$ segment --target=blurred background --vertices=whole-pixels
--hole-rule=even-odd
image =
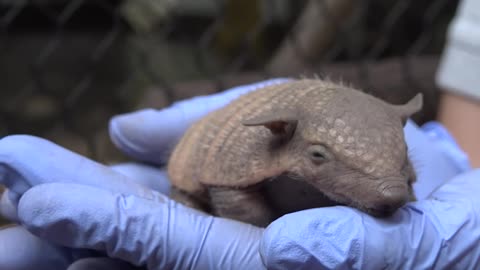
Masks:
[[[0,137],[10,134],[25,133],[43,137],[74,151],[104,163],[118,162],[126,159],[110,142],[107,129],[109,119],[114,115],[148,107],[161,108],[181,99],[218,92],[234,86],[280,76],[331,78],[344,81],[367,92],[393,103],[403,103],[421,91],[425,96],[425,108],[413,119],[420,124],[435,117],[438,92],[433,80],[449,24],[455,13],[458,2],[452,0],[420,1],[366,0],[125,0],[89,0],[0,0]]]

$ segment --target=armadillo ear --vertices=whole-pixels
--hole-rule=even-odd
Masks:
[[[263,126],[267,128],[275,135],[285,135],[292,134],[296,127],[298,122],[298,117],[296,112],[287,110],[272,110],[274,111],[269,111],[254,117],[248,118],[242,122],[243,125],[248,126]]]
[[[406,103],[401,105],[392,105],[394,109],[401,118],[404,125],[406,123],[407,119],[413,115],[421,110],[423,106],[423,95],[422,93],[418,93],[418,94]]]

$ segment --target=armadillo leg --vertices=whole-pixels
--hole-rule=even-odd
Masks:
[[[213,214],[218,216],[237,220],[258,226],[265,227],[275,218],[272,210],[268,205],[265,199],[257,188],[240,189],[236,189],[216,187],[211,187],[209,190]]]
[[[202,211],[207,212],[208,210],[199,200],[188,194],[172,186],[170,194],[170,198],[176,201],[177,202],[182,204],[188,207],[196,209]]]

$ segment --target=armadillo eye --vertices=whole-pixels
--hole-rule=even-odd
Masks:
[[[325,159],[325,155],[324,157],[323,153],[319,152],[314,152],[316,151],[312,152],[311,153],[312,157],[316,159]]]
[[[328,158],[327,150],[326,150],[324,146],[320,145],[311,145],[308,149],[308,155],[313,162],[317,163],[321,163],[325,162]]]

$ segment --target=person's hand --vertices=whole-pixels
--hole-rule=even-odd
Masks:
[[[259,261],[259,256],[253,247],[257,246],[262,230],[252,226],[229,220],[215,218],[177,204],[162,194],[168,194],[169,184],[164,171],[149,166],[133,163],[106,167],[42,139],[32,136],[14,135],[0,139],[0,182],[9,188],[0,201],[0,213],[24,226],[9,227],[0,231],[0,269],[101,269],[128,269],[133,266],[124,261],[137,265],[146,265],[150,269],[186,269],[195,264],[198,269],[214,269],[230,263],[236,267],[244,266],[249,269]],[[235,88],[223,93],[206,97],[198,97],[178,103],[163,111],[147,110],[112,119],[110,127],[113,141],[123,150],[139,160],[154,164],[163,164],[166,160],[166,150],[179,138],[192,122],[209,112],[223,106],[240,95],[267,84],[282,82],[283,78]],[[50,213],[42,217],[29,216],[36,211],[28,205],[37,205],[38,200]],[[243,254],[230,254],[228,246],[243,243]],[[60,228],[47,220],[46,216],[62,219],[61,226],[67,225],[68,229]],[[199,244],[208,241],[201,257],[197,258],[200,253],[196,251]],[[76,208],[82,208],[95,216],[90,216],[77,212]],[[104,255],[123,259],[110,261]],[[40,220],[49,224],[46,228],[39,224]],[[56,235],[57,239],[50,241],[50,234]],[[213,233],[217,237],[203,238]],[[67,221],[65,215],[73,215]],[[238,261],[228,261],[230,257]],[[94,233],[91,226],[96,228]],[[221,262],[221,258],[228,260]]]
[[[28,231],[17,226],[0,232],[0,269],[41,269],[64,269],[72,262],[71,269],[92,269],[94,265],[110,270],[115,262],[115,269],[136,265],[145,265],[150,269],[296,269],[349,268],[357,269],[398,268],[475,268],[478,259],[480,233],[475,225],[479,222],[477,194],[480,190],[480,172],[474,171],[458,175],[463,172],[454,161],[457,157],[446,151],[442,145],[410,122],[404,129],[419,178],[415,190],[420,200],[403,207],[390,219],[377,219],[350,208],[341,206],[301,211],[280,218],[264,229],[225,219],[212,217],[174,203],[161,193],[145,188],[150,181],[143,180],[144,187],[135,182],[161,173],[152,169],[149,177],[140,176],[141,169],[131,170],[127,168],[114,170],[83,158],[41,139],[22,136],[13,136],[0,140],[0,161],[3,165],[1,181],[10,188],[1,205],[3,212],[18,220]],[[112,139],[126,152],[138,159],[155,164],[163,164],[165,147],[178,138],[192,121],[234,98],[233,89],[230,96],[203,97],[180,103],[170,109],[159,111],[148,110],[114,118],[111,123]],[[204,110],[189,111],[205,102],[209,104]],[[105,255],[122,260],[115,261],[104,258],[93,258]],[[429,196],[431,191],[448,180],[451,180]]]

